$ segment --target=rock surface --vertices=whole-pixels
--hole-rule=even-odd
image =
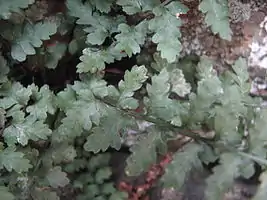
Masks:
[[[249,70],[252,82],[251,93],[255,95],[267,95],[267,82],[266,78],[267,60],[267,1],[263,0],[229,0],[231,28],[233,32],[233,36],[232,41],[226,41],[221,39],[217,36],[213,35],[209,28],[203,22],[204,15],[198,11],[198,1],[192,1],[184,0],[183,3],[187,5],[191,9],[183,19],[184,24],[182,27],[182,40],[183,50],[180,56],[190,55],[194,54],[199,56],[204,55],[208,56],[216,62],[216,68],[220,71],[226,70],[229,65],[233,64],[236,59],[241,56],[248,60],[248,70]],[[190,176],[186,182],[184,188],[180,191],[173,189],[164,189],[162,192],[162,200],[205,200],[204,194],[205,188],[205,179],[211,174],[207,171],[199,172],[194,171]],[[236,180],[234,185],[225,195],[223,200],[248,200],[252,198],[257,189],[257,185],[254,183],[245,182],[240,180]]]

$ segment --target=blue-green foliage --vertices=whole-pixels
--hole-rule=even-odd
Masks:
[[[66,0],[64,7],[65,15],[59,15],[52,12],[37,22],[33,22],[26,14],[25,10],[39,8],[41,2],[32,0],[0,0],[0,21],[1,25],[0,36],[0,91],[0,193],[1,199],[10,200],[46,199],[53,200],[60,200],[57,189],[72,185],[72,189],[80,191],[77,199],[104,199],[117,200],[126,198],[125,194],[117,191],[109,180],[112,172],[108,164],[111,155],[103,153],[110,148],[120,150],[129,129],[139,131],[137,119],[152,123],[150,127],[144,128],[142,137],[130,148],[131,154],[127,160],[126,173],[130,175],[137,175],[146,170],[157,161],[158,155],[167,151],[169,142],[177,139],[178,135],[191,137],[194,141],[189,143],[174,153],[173,160],[166,168],[166,172],[161,179],[165,187],[181,187],[191,170],[201,169],[203,162],[207,164],[219,159],[219,164],[214,169],[214,174],[207,179],[207,189],[205,193],[207,199],[220,199],[232,185],[236,177],[242,176],[248,178],[254,174],[253,161],[266,166],[266,110],[260,107],[263,100],[249,96],[250,83],[245,59],[238,58],[230,70],[218,76],[213,67],[213,61],[204,56],[199,59],[198,64],[188,63],[188,59],[179,59],[179,53],[182,49],[180,28],[183,24],[178,15],[187,13],[189,9],[179,1],[139,0],[102,0]],[[71,54],[81,56],[76,68],[79,78],[57,93],[47,85],[29,84],[25,86],[25,82],[20,82],[28,71],[41,71],[44,75],[48,69],[53,70],[59,67],[67,70]],[[223,39],[231,40],[232,32],[229,25],[227,0],[202,0],[198,6],[205,16],[205,21],[214,34],[218,34]],[[112,85],[103,79],[106,66],[119,60],[137,55],[151,43],[156,46],[154,55],[146,55],[153,57],[153,62],[147,65],[137,64],[128,69],[117,85]],[[266,198],[266,171],[261,176],[262,185],[254,199],[259,200]],[[188,65],[194,68],[195,74],[184,68]],[[251,136],[246,138],[246,146],[244,146],[244,135],[247,131]],[[70,57],[69,61],[61,63],[61,59]],[[65,39],[56,41],[59,36]],[[134,22],[130,22],[131,17],[135,18]],[[15,74],[19,68],[20,75]],[[140,113],[135,111],[141,107]]]

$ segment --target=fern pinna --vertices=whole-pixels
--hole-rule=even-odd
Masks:
[[[183,50],[181,30],[185,22],[182,18],[189,16],[192,8],[187,1],[133,0],[85,0],[70,0],[54,2],[49,0],[0,0],[0,52],[0,129],[1,133],[0,150],[0,167],[1,171],[0,192],[1,198],[5,200],[16,200],[42,199],[57,200],[69,196],[73,199],[115,200],[127,199],[127,194],[117,189],[112,181],[112,170],[109,165],[111,154],[110,149],[121,150],[130,134],[137,136],[129,148],[130,154],[126,162],[125,173],[129,176],[136,176],[151,169],[151,165],[163,167],[155,179],[166,188],[181,189],[192,170],[202,170],[207,165],[217,163],[206,181],[205,199],[212,200],[221,199],[228,190],[233,186],[235,179],[242,177],[248,179],[255,174],[254,163],[262,167],[260,179],[261,183],[253,200],[265,199],[266,187],[266,152],[265,121],[267,113],[261,98],[250,96],[251,80],[247,71],[247,60],[239,56],[234,63],[221,73],[215,70],[216,62],[207,56],[185,57],[179,53]],[[229,5],[227,0],[201,0],[197,5],[197,10],[204,18],[203,24],[219,39],[230,42],[234,34],[230,26],[229,15]],[[136,63],[123,71],[124,75],[117,84],[112,84],[107,81],[105,74],[108,67],[130,57],[136,58]],[[68,75],[71,61],[79,56],[79,62],[75,64],[76,74],[63,80],[64,87],[54,89],[47,79],[49,74],[55,74],[59,80]],[[167,154],[172,156],[168,164],[156,165],[161,157]],[[169,145],[181,140],[186,142],[173,148]],[[43,84],[35,81],[37,73]],[[147,125],[141,127],[140,122]],[[66,189],[69,194],[64,196]],[[58,9],[53,8],[57,4]]]

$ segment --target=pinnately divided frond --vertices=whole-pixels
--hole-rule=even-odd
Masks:
[[[0,18],[5,19],[9,19],[13,11],[14,12],[18,12],[21,10],[19,9],[24,9],[28,7],[29,5],[34,3],[35,0],[4,0],[0,0]]]
[[[222,39],[231,40],[232,35],[232,31],[230,27],[229,18],[229,14],[227,0],[202,0],[200,4],[199,5],[199,10],[204,13],[205,13],[205,21],[207,25],[211,27],[212,32],[215,34],[219,34]]]
[[[209,200],[222,199],[223,195],[233,186],[235,178],[237,178],[240,174],[239,168],[242,163],[242,159],[235,154],[228,153],[224,153],[221,157],[221,164],[215,167],[212,175],[208,177],[207,182],[207,187],[205,191],[205,195],[207,200]]]
[[[161,180],[164,184],[165,189],[166,188],[175,188],[179,190],[183,185],[185,181],[188,177],[191,170],[197,170],[202,169],[202,164],[199,158],[198,154],[203,151],[203,147],[199,144],[193,143],[189,143],[189,144],[185,146],[183,150],[181,152],[177,152],[174,154],[172,162],[168,165],[165,171],[165,173],[161,179]]]
[[[57,32],[57,24],[52,22],[40,22],[38,23],[33,25],[29,23],[26,24],[21,33],[21,36],[16,38],[12,45],[11,50],[11,55],[14,59],[19,61],[21,62],[26,60],[26,56],[29,55],[33,55],[36,53],[35,48],[40,47],[41,47],[42,43],[43,40],[47,40],[51,38],[49,37]]]
[[[131,15],[135,14],[139,12],[144,12],[152,9],[157,6],[161,3],[160,0],[137,0],[139,1],[131,0],[118,0],[116,3],[121,6],[122,6],[124,12],[125,11],[127,14]]]
[[[138,175],[139,174],[147,170],[148,170],[149,166],[150,166],[156,162],[157,156],[156,152],[157,144],[159,143],[160,139],[160,134],[157,130],[152,128],[149,133],[148,135],[141,139],[138,143],[131,147],[130,151],[131,150],[132,154],[128,157],[127,162],[126,171],[127,175],[132,176]]]
[[[211,27],[212,32],[215,34],[219,34],[221,38],[227,40],[231,40],[232,36],[232,31],[230,27],[229,18],[229,13],[228,9],[227,0],[202,0],[202,1],[199,5],[199,10],[204,13],[205,13],[205,21],[207,25]]]
[[[178,1],[173,1],[165,7],[159,6],[153,9],[153,14],[154,12],[155,17],[149,21],[149,29],[154,32],[152,39],[153,42],[157,44],[157,50],[161,52],[161,57],[166,59],[170,63],[174,62],[182,49],[182,46],[179,40],[181,34],[179,29],[182,24],[181,19],[176,17],[178,13],[179,14],[185,14],[189,9]]]

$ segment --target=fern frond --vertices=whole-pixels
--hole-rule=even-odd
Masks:
[[[166,68],[163,68],[159,74],[158,75],[154,75],[151,79],[152,80],[152,84],[147,84],[146,88],[148,93],[149,98],[145,98],[145,103],[146,107],[148,110],[149,114],[156,116],[161,119],[168,121],[175,125],[180,126],[182,125],[182,118],[181,118],[184,114],[188,112],[188,108],[187,106],[169,98],[169,95],[171,91],[171,82],[173,83],[172,79],[171,81],[172,72],[168,72]]]
[[[157,156],[156,149],[161,140],[161,133],[155,127],[149,129],[149,133],[148,135],[141,138],[139,142],[133,146],[130,149],[132,153],[127,159],[127,165],[125,170],[127,175],[131,176],[135,176],[147,170],[148,170],[149,166],[150,166],[156,162]]]
[[[149,21],[149,29],[155,33],[152,38],[152,41],[157,44],[157,50],[161,52],[161,57],[166,58],[169,63],[176,61],[177,57],[182,49],[182,46],[179,40],[181,34],[179,28],[182,24],[180,18],[176,18],[176,13],[182,14],[186,13],[189,9],[178,1],[173,1],[166,6],[167,7],[160,6],[153,9],[153,14],[154,12],[155,17]]]
[[[0,186],[0,193],[3,199],[8,200],[15,200],[15,196],[10,192],[9,193],[8,187],[2,186]]]
[[[242,163],[242,159],[235,154],[227,153],[223,153],[225,154],[221,155],[221,160],[220,165],[216,166],[213,171],[213,173],[207,180],[207,187],[205,193],[207,200],[209,200],[222,199],[222,198],[227,191],[233,186],[235,178],[237,178],[240,174],[239,168]]]
[[[21,10],[19,9],[24,9],[35,2],[35,0],[10,0],[8,1],[4,0],[0,0],[0,18],[5,19],[9,19],[13,11],[14,12],[18,12]]]
[[[25,61],[27,55],[33,55],[36,53],[35,48],[40,47],[41,47],[42,43],[43,40],[47,40],[51,38],[49,37],[57,32],[57,25],[56,23],[48,22],[40,22],[34,25],[27,23],[23,29],[21,33],[21,36],[16,38],[15,39],[12,44],[11,51],[11,55],[12,57],[20,62]]]
[[[166,188],[176,188],[179,190],[183,185],[188,176],[192,169],[193,170],[202,169],[202,164],[199,158],[199,153],[203,151],[203,147],[201,145],[194,143],[189,143],[189,144],[185,146],[183,150],[174,154],[172,162],[168,165],[165,171],[165,173],[161,179],[161,181],[163,181],[165,189]]]
[[[18,173],[26,172],[31,168],[33,167],[30,163],[28,159],[25,158],[25,154],[24,154],[21,152],[15,151],[17,150],[13,147],[8,147],[0,152],[0,169],[6,168],[5,169],[10,172],[13,170]]]
[[[101,151],[105,151],[110,147],[115,148],[113,149],[119,150],[122,144],[122,140],[120,134],[121,133],[129,127],[133,125],[134,121],[130,118],[125,117],[120,115],[120,113],[119,113],[114,110],[109,110],[111,111],[108,111],[106,116],[102,118],[99,124],[99,127],[96,127],[92,129],[92,134],[87,137],[87,141],[84,145],[84,150],[92,152],[97,153]],[[116,121],[114,121],[114,116],[116,116]]]
[[[154,10],[152,9],[159,5],[160,5],[161,1],[159,0],[140,0],[136,1],[132,0],[118,0],[116,3],[121,6],[122,6],[124,12],[125,11],[127,14],[132,15],[140,12],[144,12],[150,10]]]
[[[138,53],[140,53],[141,49],[140,46],[144,44],[145,42],[146,36],[148,32],[148,25],[147,21],[144,20],[135,26],[132,27],[124,23],[119,24],[118,27],[119,34],[115,36],[116,41],[117,40],[116,44],[114,48],[121,52],[122,51],[126,53],[129,57]]]
[[[232,31],[230,27],[229,18],[228,0],[202,0],[200,4],[199,5],[199,10],[205,14],[205,21],[207,25],[211,27],[212,32],[215,34],[219,34],[222,39],[231,40],[232,35]]]
[[[130,72],[129,70],[126,71],[124,76],[124,80],[121,80],[118,85],[120,93],[121,93],[119,98],[118,103],[123,109],[136,109],[139,105],[137,100],[133,98],[134,92],[141,88],[143,83],[147,80],[148,76],[147,75],[147,70],[144,65],[142,66],[133,66],[133,67]]]

